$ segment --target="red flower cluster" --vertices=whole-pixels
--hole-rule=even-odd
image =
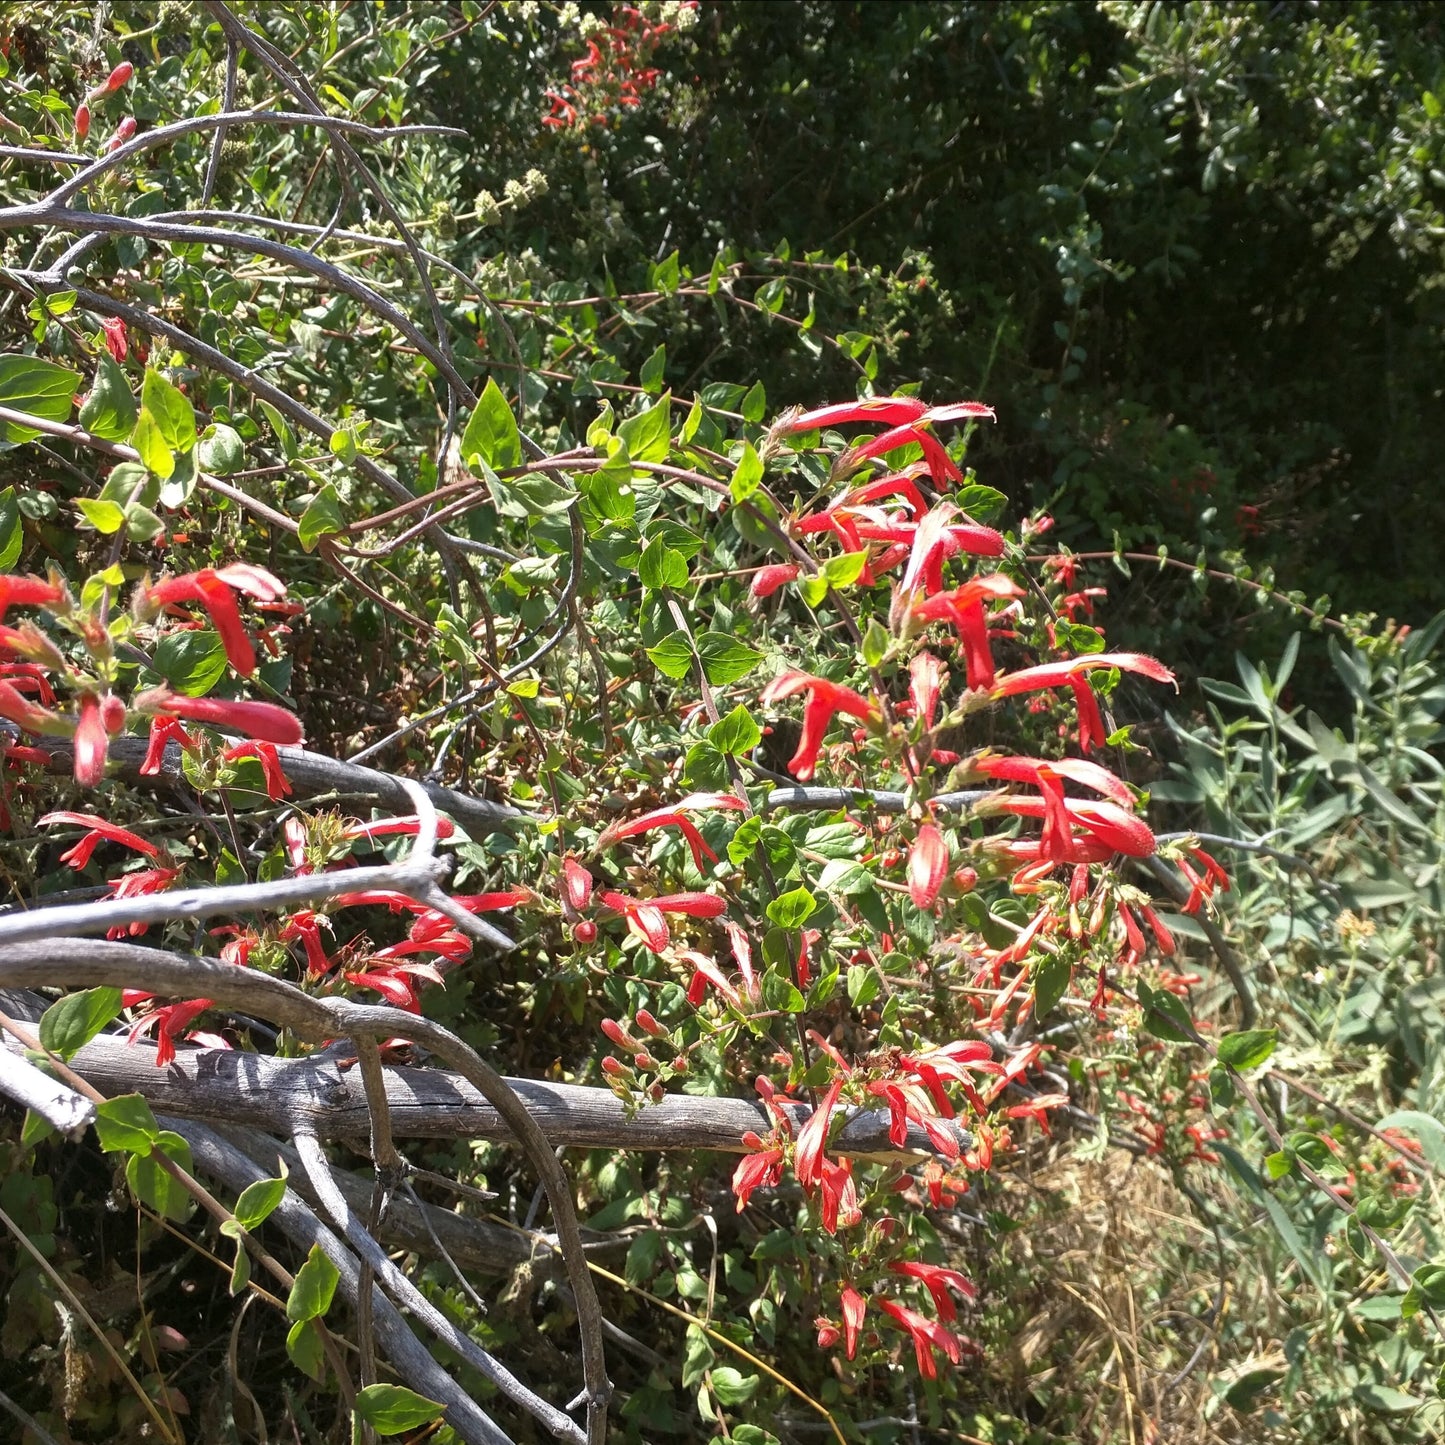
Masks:
[[[614,6],[611,24],[598,30],[587,42],[587,55],[571,64],[571,81],[545,93],[552,106],[542,121],[544,128],[567,129],[589,124],[604,125],[617,109],[636,109],[641,103],[642,94],[652,89],[663,72],[650,63],[659,44],[677,28],[665,22],[651,22],[637,6],[622,3]],[[687,8],[696,9],[696,0],[691,0]]]

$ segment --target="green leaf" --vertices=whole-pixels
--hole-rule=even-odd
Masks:
[[[100,1146],[104,1152],[127,1151],[148,1151],[161,1132],[148,1103],[141,1095],[132,1093],[107,1100],[97,1106],[96,1130]]]
[[[760,817],[753,815],[745,819],[740,823],[728,845],[727,852],[729,861],[740,868],[752,855],[756,849],[760,840],[763,826]]]
[[[720,1366],[711,1372],[712,1388],[720,1404],[730,1407],[745,1403],[757,1390],[761,1382],[758,1375],[743,1375],[736,1369],[730,1366]]]
[[[811,608],[818,608],[828,595],[829,586],[827,578],[820,574],[802,578],[798,585],[799,593],[806,605]]]
[[[321,537],[342,531],[346,525],[337,492],[331,483],[326,483],[317,492],[299,520],[298,539],[306,552],[313,551]]]
[[[402,1386],[379,1383],[366,1386],[357,1393],[355,1401],[355,1417],[369,1425],[380,1435],[390,1437],[429,1423],[441,1416],[445,1406]]]
[[[258,399],[257,404],[274,432],[280,445],[284,459],[289,462],[295,460],[299,453],[296,437],[289,423],[280,411],[268,402]]]
[[[696,639],[697,650],[702,660],[704,673],[709,684],[716,687],[729,685],[747,676],[762,660],[764,654],[726,633],[706,632]]]
[[[173,689],[187,696],[198,697],[206,695],[225,674],[228,662],[222,638],[209,628],[169,633],[162,638],[153,655],[154,670],[162,676]]]
[[[654,536],[642,552],[638,567],[638,575],[644,586],[657,592],[666,588],[679,589],[685,587],[688,580],[687,562],[681,553],[667,546],[661,536]]]
[[[232,427],[214,422],[201,434],[198,444],[198,458],[201,469],[211,474],[225,476],[242,469],[245,464],[245,448],[241,437]]]
[[[339,1279],[339,1272],[318,1244],[313,1244],[306,1260],[296,1274],[286,1305],[286,1316],[293,1321],[310,1320],[324,1315],[330,1307]]]
[[[41,1017],[38,1030],[40,1041],[43,1047],[67,1062],[121,1012],[121,990],[113,987],[97,987],[68,995],[50,1006]]]
[[[164,442],[174,453],[188,453],[195,447],[197,436],[195,413],[191,402],[178,388],[159,372],[148,368],[143,379],[141,395],[142,409],[149,412]]]
[[[865,664],[871,668],[878,666],[886,655],[891,642],[890,634],[875,617],[870,621],[862,641],[861,652]]]
[[[112,502],[104,500],[83,498],[77,500],[77,506],[85,518],[95,530],[103,535],[112,535],[120,530],[125,523],[125,514],[121,507]]]
[[[0,490],[0,571],[10,571],[19,559],[23,545],[23,520],[13,485]]]
[[[245,1289],[251,1278],[251,1269],[249,1255],[244,1245],[238,1243],[229,1284],[229,1292],[233,1297],[239,1294]]]
[[[1367,1381],[1356,1386],[1354,1390],[1355,1398],[1368,1409],[1386,1413],[1399,1413],[1419,1408],[1425,1402],[1421,1399],[1389,1386]]]
[[[133,1153],[127,1161],[125,1172],[128,1184],[138,1200],[166,1218],[179,1221],[188,1218],[194,1202],[188,1190],[163,1167],[156,1156],[163,1155],[189,1173],[193,1166],[190,1146],[182,1136],[171,1131],[161,1131],[147,1153]]]
[[[877,995],[881,988],[881,981],[875,969],[867,965],[853,964],[848,967],[847,980],[847,990],[850,1003],[856,1008],[863,1008]]]
[[[1217,1052],[1220,1062],[1242,1072],[1257,1068],[1266,1062],[1274,1051],[1277,1040],[1277,1030],[1273,1029],[1230,1032],[1222,1036],[1217,1044]]]
[[[806,1008],[806,1002],[802,994],[791,981],[778,972],[768,972],[762,978],[762,990],[763,1000],[767,1007],[785,1013],[800,1013]]]
[[[196,484],[196,450],[173,456],[173,469],[169,477],[164,479],[159,489],[158,501],[167,509],[173,510],[185,504],[190,498]]]
[[[124,517],[127,536],[131,539],[142,542],[150,542],[165,531],[165,523],[157,514],[138,502],[126,509]]]
[[[991,487],[979,484],[970,484],[961,488],[953,498],[963,511],[976,521],[985,522],[997,514],[1007,503],[1007,495]]]
[[[743,503],[757,492],[762,482],[764,471],[763,463],[751,442],[744,441],[741,455],[735,467],[730,483],[730,493],[735,503]]]
[[[1072,977],[1072,962],[1060,953],[1045,954],[1033,967],[1032,972],[1035,998],[1033,1016],[1040,1020],[1046,1017],[1064,996]]]
[[[1139,1000],[1144,1009],[1143,1026],[1148,1033],[1167,1042],[1184,1043],[1193,1042],[1193,1025],[1187,1010],[1179,997],[1165,990],[1154,990],[1141,981],[1138,987]]]
[[[107,353],[102,353],[98,362],[94,383],[79,413],[79,424],[93,434],[109,441],[119,441],[128,437],[134,428],[139,412],[125,372]]]
[[[651,267],[650,278],[652,287],[668,296],[676,291],[680,281],[680,263],[678,251],[674,250],[669,256]]]
[[[69,421],[74,395],[82,380],[81,373],[35,357],[11,354],[0,356],[0,406],[49,421],[64,422]],[[7,449],[33,440],[42,433],[14,422],[0,422],[0,449]]]
[[[642,412],[624,420],[617,428],[617,436],[627,444],[630,457],[635,461],[653,463],[665,461],[670,449],[671,394],[668,390],[651,406]]]
[[[739,407],[745,422],[752,424],[761,423],[766,415],[767,407],[765,388],[763,383],[760,379],[752,385],[743,397]],[[778,284],[781,288],[781,282],[769,284]],[[779,295],[783,294],[780,288]]]
[[[293,1364],[306,1375],[319,1383],[324,1380],[326,1371],[323,1338],[317,1323],[312,1318],[295,1322],[289,1332],[286,1341],[287,1353]]]
[[[232,1212],[241,1228],[250,1231],[258,1227],[283,1202],[288,1182],[284,1177],[253,1182],[242,1191]]]
[[[140,459],[147,469],[163,480],[170,478],[176,467],[175,456],[167,445],[158,424],[148,408],[143,407],[138,416],[130,438],[130,443],[139,454]]]
[[[817,907],[815,896],[806,887],[800,886],[784,893],[767,904],[766,911],[767,917],[782,929],[799,929]]]
[[[596,418],[589,424],[586,434],[587,445],[598,450],[606,450],[608,443],[611,439],[614,419],[612,405],[608,400],[603,405]]]
[[[655,396],[661,392],[663,388],[666,366],[666,343],[658,345],[641,367],[639,380],[643,390],[646,394]]]
[[[515,417],[495,379],[490,378],[466,426],[461,443],[462,461],[474,475],[480,475],[474,465],[474,458],[478,457],[494,471],[520,466],[523,458],[520,434]]]
[[[711,742],[719,751],[732,756],[748,756],[761,741],[762,733],[747,705],[739,704],[725,717],[710,727],[708,735]]]
[[[1267,1155],[1264,1160],[1264,1167],[1269,1178],[1275,1181],[1286,1176],[1292,1171],[1294,1162],[1291,1154],[1282,1150]]]
[[[679,630],[664,638],[656,645],[647,649],[647,655],[660,672],[669,678],[680,679],[691,671],[693,654],[686,634]]]
[[[858,580],[867,562],[867,552],[861,551],[828,558],[822,565],[822,574],[833,587],[849,586]]]

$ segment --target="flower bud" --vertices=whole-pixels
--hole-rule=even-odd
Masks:
[[[652,1037],[658,1038],[667,1037],[667,1030],[647,1009],[639,1009],[636,1015],[636,1023],[641,1029]]]
[[[601,1024],[601,1030],[609,1040],[620,1048],[628,1049],[634,1046],[628,1034],[618,1021],[609,1018],[603,1020]]]
[[[615,1079],[629,1079],[632,1071],[616,1057],[610,1055],[604,1057],[601,1061],[601,1068],[604,1073]]]
[[[129,61],[123,61],[116,65],[103,85],[99,89],[99,94],[111,94],[119,90],[132,79],[134,72],[134,66]]]
[[[121,121],[114,134],[107,143],[105,149],[107,153],[117,150],[135,135],[137,127],[136,119],[132,116],[128,116]]]
[[[592,920],[583,920],[574,925],[572,932],[573,941],[581,945],[589,945],[595,941],[597,936],[597,925]]]
[[[634,1056],[634,1065],[641,1070],[654,1070],[659,1067],[657,1061],[644,1050],[637,1052]]]
[[[74,134],[77,141],[82,141],[86,139],[90,128],[91,115],[89,105],[83,102],[77,108],[74,115]]]
[[[117,736],[123,729],[126,721],[127,711],[124,702],[113,694],[107,694],[101,699],[100,712],[101,720],[106,732],[111,736]]]
[[[974,868],[966,866],[955,870],[952,876],[954,886],[961,894],[970,892],[976,887],[978,880],[978,874]]]

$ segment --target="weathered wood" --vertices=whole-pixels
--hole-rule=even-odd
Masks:
[[[331,1055],[287,1060],[237,1051],[181,1049],[172,1064],[157,1069],[152,1046],[103,1035],[75,1054],[70,1066],[108,1096],[140,1091],[158,1112],[255,1128],[284,1137],[302,1122],[320,1137],[365,1144],[371,1123],[359,1071]],[[608,1090],[523,1079],[507,1079],[553,1146],[745,1152],[744,1133],[766,1133],[771,1123],[762,1109],[743,1100],[670,1094],[660,1102],[631,1109]],[[393,1134],[400,1138],[452,1138],[512,1142],[512,1136],[495,1109],[464,1078],[442,1069],[387,1066],[384,1071]],[[891,1145],[887,1112],[858,1110],[849,1116],[829,1146],[836,1152],[857,1157],[907,1159],[933,1153],[922,1130],[912,1129],[903,1151]],[[797,1128],[811,1112],[805,1106],[789,1109]]]

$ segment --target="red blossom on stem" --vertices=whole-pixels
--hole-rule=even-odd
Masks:
[[[806,693],[802,735],[796,752],[787,765],[789,771],[801,781],[807,782],[813,775],[824,735],[834,716],[840,712],[867,722],[875,722],[878,715],[876,707],[849,688],[798,670],[790,670],[773,679],[763,690],[760,700],[767,705],[800,692]]]
[[[263,568],[245,563],[236,563],[221,569],[206,569],[165,579],[145,589],[138,597],[138,610],[152,614],[164,607],[184,602],[199,602],[210,616],[233,668],[243,676],[251,677],[256,667],[256,656],[233,595],[233,588],[267,603],[285,597],[286,585]]]
[[[4,617],[11,606],[51,606],[62,602],[66,595],[64,587],[56,583],[30,575],[0,575],[0,620]]]
[[[717,855],[705,842],[695,824],[684,815],[685,810],[746,810],[747,804],[735,795],[722,793],[697,793],[688,795],[670,807],[655,809],[630,820],[611,823],[598,838],[597,850],[604,851],[622,840],[662,827],[675,826],[683,833],[699,873],[704,872],[704,859],[717,863]]]
[[[162,860],[166,855],[160,846],[122,827],[96,815],[70,811],[55,811],[46,814],[37,820],[37,826],[65,824],[87,828],[87,832],[78,843],[60,857],[60,861],[80,870],[87,866],[96,847],[103,841],[113,841],[153,859]]]
[[[978,1295],[975,1286],[960,1273],[954,1270],[917,1261],[895,1261],[888,1266],[894,1274],[920,1281],[928,1290],[940,1319],[952,1322],[958,1315],[949,1290],[955,1290],[966,1299],[973,1300]]]
[[[125,322],[117,318],[103,318],[100,324],[105,346],[113,359],[119,364],[126,360],[129,348]]]
[[[881,1297],[879,1307],[904,1328],[913,1340],[919,1372],[927,1379],[937,1378],[937,1369],[933,1351],[939,1348],[954,1365],[961,1360],[961,1343],[958,1337],[938,1323],[894,1300]]]
[[[147,753],[139,769],[140,774],[146,776],[158,775],[162,771],[166,747],[172,741],[176,742],[182,750],[189,751],[197,746],[196,740],[187,734],[177,718],[165,715],[157,715],[152,718]]]
[[[762,599],[770,596],[783,586],[797,578],[802,570],[799,564],[771,564],[761,567],[754,573],[750,587],[750,595],[756,599]]]
[[[783,1171],[784,1147],[776,1141],[767,1142],[753,1131],[747,1131],[741,1140],[750,1152],[741,1159],[732,1176],[732,1189],[736,1197],[736,1208],[739,1213],[746,1207],[754,1190],[758,1188],[774,1188],[781,1182]]]
[[[866,1302],[863,1296],[850,1285],[844,1285],[841,1294],[841,1312],[843,1323],[843,1333],[847,1358],[851,1360],[855,1357],[860,1334],[866,1311]]]
[[[275,745],[267,742],[248,741],[224,749],[220,755],[223,761],[236,761],[246,758],[254,758],[260,762],[268,798],[272,801],[279,801],[292,794],[292,789],[283,772]],[[154,731],[151,742],[154,747]],[[151,756],[148,750],[147,762]]]
[[[606,891],[598,899],[604,906],[624,917],[629,927],[653,953],[661,953],[668,945],[671,936],[663,914],[670,912],[702,918],[716,918],[727,910],[726,900],[717,895],[704,892],[688,892],[638,900],[614,891]]]
[[[164,712],[181,718],[208,723],[233,730],[253,739],[281,745],[299,745],[304,735],[300,720],[291,712],[274,704],[253,701],[190,697],[175,693],[163,686],[140,693],[132,700],[136,711],[153,713]]]
[[[909,895],[915,907],[926,910],[932,906],[948,872],[949,860],[948,847],[940,831],[935,825],[928,823],[921,827],[909,851],[907,869]]]
[[[1024,595],[1024,590],[1004,574],[990,574],[970,581],[959,588],[938,593],[913,605],[912,616],[921,622],[947,621],[955,627],[964,653],[968,688],[988,690],[994,686],[995,676],[984,604],[990,599],[1013,599]]]

